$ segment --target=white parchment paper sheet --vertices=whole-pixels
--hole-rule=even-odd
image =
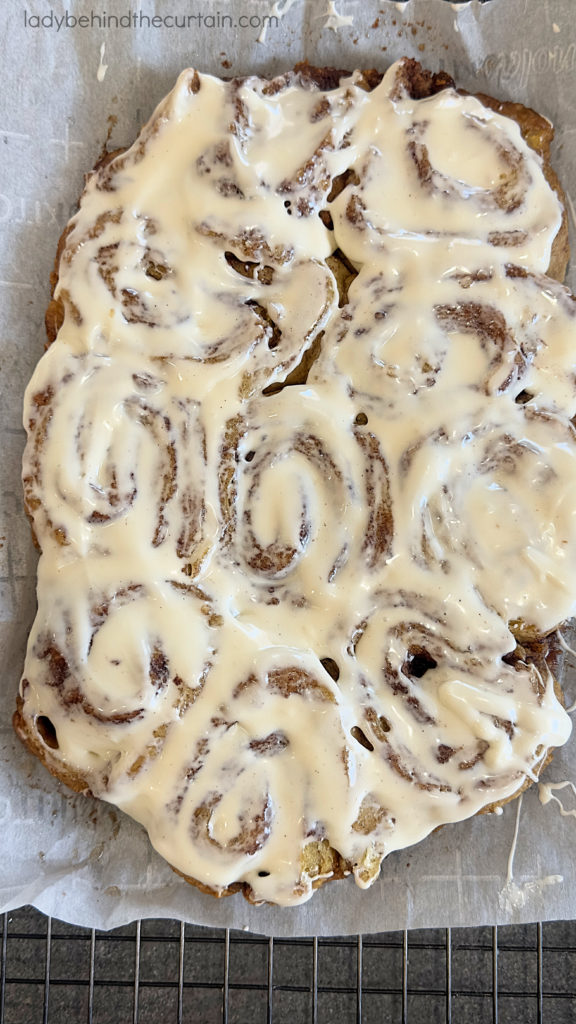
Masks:
[[[0,278],[0,652],[2,699],[0,706],[0,911],[31,902],[44,912],[80,925],[109,929],[139,917],[173,917],[202,924],[240,928],[273,935],[340,934],[417,927],[519,922],[576,917],[576,817],[562,817],[555,802],[542,807],[535,788],[499,816],[483,817],[439,831],[415,849],[393,855],[383,865],[381,880],[364,893],[350,880],[325,887],[303,908],[252,908],[239,896],[219,902],[184,884],[152,850],[142,829],[107,805],[67,793],[20,745],[10,724],[28,629],[34,613],[35,556],[21,503],[20,462],[25,435],[20,425],[22,392],[44,345],[43,316],[48,297],[48,278],[58,238],[82,188],[83,174],[97,160],[114,114],[111,146],[128,145],[183,66],[226,75],[278,72],[300,60],[343,67],[382,67],[406,53],[434,69],[445,67],[465,89],[486,91],[534,106],[557,123],[555,162],[568,193],[576,196],[576,24],[572,0],[498,0],[455,7],[440,0],[414,0],[404,5],[384,0],[217,0],[76,0],[3,0],[0,48],[4,73],[0,95],[0,224],[2,239]],[[576,779],[576,736],[546,771],[546,782]],[[130,17],[131,27],[104,23],[103,11]],[[190,29],[171,27],[170,17],[196,14]],[[516,823],[518,840],[510,882],[508,864]],[[565,682],[569,703],[576,696],[573,671]],[[555,792],[569,808],[570,789]],[[279,18],[263,31],[266,14]],[[156,14],[163,22],[146,22]]]

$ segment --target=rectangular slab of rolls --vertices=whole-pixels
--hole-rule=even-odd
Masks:
[[[560,188],[547,160],[552,126],[531,110],[457,92],[450,78],[405,59],[385,72],[341,72],[304,66],[270,81],[255,77],[224,82],[188,69],[128,150],[109,154],[93,171],[58,249],[47,323],[49,342],[26,393],[25,502],[39,548],[38,600],[14,722],[19,736],[59,780],[117,805],[145,826],[156,849],[185,879],[218,896],[241,890],[253,903],[302,904],[322,882],[352,874],[362,889],[375,882],[384,856],[421,840],[437,827],[497,806],[522,791],[571,732],[558,683],[560,625],[574,613],[576,593],[575,301],[562,284],[569,250]]]

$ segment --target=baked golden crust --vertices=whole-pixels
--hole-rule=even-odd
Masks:
[[[550,145],[552,130],[549,122],[533,111],[518,104],[503,102],[481,95],[480,100],[484,105],[516,121],[528,145],[541,156],[547,180],[562,200],[563,194],[557,178],[550,165]],[[22,713],[24,701],[19,697],[14,719],[14,728],[29,750],[62,782],[74,791],[90,793],[89,778],[75,770],[63,768],[61,761],[51,756],[46,736],[43,743],[30,728]],[[315,840],[306,845],[303,855],[305,872],[312,880],[313,889],[328,880],[342,878],[354,868],[325,839]],[[517,640],[524,643],[509,660],[512,665],[532,665],[555,676],[559,653],[553,642],[538,637],[530,627],[518,621],[512,631]],[[406,61],[404,65],[403,84],[413,98],[420,99],[430,96],[453,84],[452,79],[442,72],[434,75],[424,70],[416,62]],[[64,320],[64,296],[53,297],[59,278],[60,264],[71,228],[67,226],[59,240],[54,269],[51,278],[52,296],[46,315],[46,330],[49,345],[54,341]],[[564,278],[568,257],[568,242],[565,212],[562,225],[553,243],[549,275],[560,281]],[[347,72],[298,64],[296,70],[303,80],[313,81],[322,90],[336,88]],[[241,891],[248,900],[253,898],[252,888],[245,882],[237,882],[227,887],[216,890],[174,868],[186,881],[197,886],[201,891],[221,896]],[[288,383],[304,381],[319,349],[312,346],[304,359],[287,379]],[[354,270],[338,257],[333,267],[342,295],[347,289],[347,279]],[[374,69],[362,72],[361,86],[369,91],[379,85],[382,75]],[[513,796],[484,807],[482,813],[494,810],[521,792],[528,783],[524,782]],[[121,149],[104,156],[97,166],[101,168],[121,154]],[[536,770],[541,771],[552,755],[544,749]],[[31,519],[34,510],[27,503],[27,511]],[[560,698],[560,688],[555,681],[556,694]],[[360,818],[359,831],[363,824]]]
[[[45,768],[56,778],[70,789],[76,792],[91,796],[91,791],[85,776],[69,767],[65,768],[60,761],[54,758],[50,753],[49,742],[43,742],[37,732],[31,730],[21,714],[24,704],[22,696],[17,695],[16,710],[13,716],[13,728],[20,739],[32,754],[41,761]]]

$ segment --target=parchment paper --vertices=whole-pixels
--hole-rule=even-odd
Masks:
[[[0,428],[1,434],[0,559],[0,663],[3,667],[0,715],[0,911],[31,903],[44,912],[79,925],[110,929],[140,917],[168,917],[277,935],[366,933],[407,927],[460,926],[576,917],[575,816],[562,817],[556,803],[540,804],[536,787],[498,816],[487,816],[440,830],[417,848],[392,855],[383,865],[381,880],[364,893],[350,880],[326,886],[304,907],[284,910],[250,907],[240,895],[221,901],[202,895],[179,879],[152,850],[141,828],[106,804],[71,795],[25,752],[12,732],[10,721],[34,606],[35,556],[21,502],[20,461],[25,435],[20,425],[23,389],[44,346],[43,316],[48,297],[48,279],[58,238],[82,188],[83,175],[96,161],[115,116],[110,146],[128,145],[184,65],[219,74],[276,73],[300,60],[343,67],[383,67],[405,53],[433,68],[444,67],[468,90],[482,90],[534,106],[557,123],[555,162],[568,193],[576,196],[576,26],[572,0],[502,0],[453,6],[440,0],[414,0],[404,5],[384,0],[237,0],[129,0],[117,3],[3,0],[1,49],[4,74],[0,96],[0,225],[3,239],[0,274]],[[576,735],[545,772],[547,783],[576,779]],[[198,16],[189,29],[172,27],[169,19],[192,13]],[[569,704],[576,696],[576,675],[569,671],[565,683]],[[104,23],[102,15],[124,15],[124,26]],[[554,791],[568,809],[571,789]],[[518,839],[513,865],[509,863],[516,826]],[[279,18],[263,31],[265,15]],[[253,24],[239,26],[241,16]]]

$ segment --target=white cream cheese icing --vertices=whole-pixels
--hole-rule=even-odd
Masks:
[[[25,421],[29,434],[24,470],[27,504],[42,551],[38,571],[38,605],[21,686],[24,721],[45,740],[48,763],[82,774],[95,794],[114,803],[145,825],[156,848],[180,871],[218,892],[241,880],[255,899],[293,905],[307,900],[318,877],[303,867],[302,852],[312,842],[328,843],[340,853],[362,887],[372,884],[384,856],[517,791],[537,770],[547,749],[565,743],[571,728],[542,655],[515,650],[520,623],[542,636],[575,612],[576,470],[575,306],[567,290],[544,276],[561,219],[561,206],[516,124],[452,89],[415,101],[403,86],[401,62],[369,93],[358,73],[326,92],[292,74],[271,83],[255,78],[227,83],[186,70],[131,149],[91,175],[64,245],[56,294],[67,311],[57,339],[42,358],[27,391]],[[321,346],[306,383],[277,388],[318,338]],[[357,273],[343,296],[327,259],[338,249]],[[348,184],[336,195],[333,182],[346,172]]]

